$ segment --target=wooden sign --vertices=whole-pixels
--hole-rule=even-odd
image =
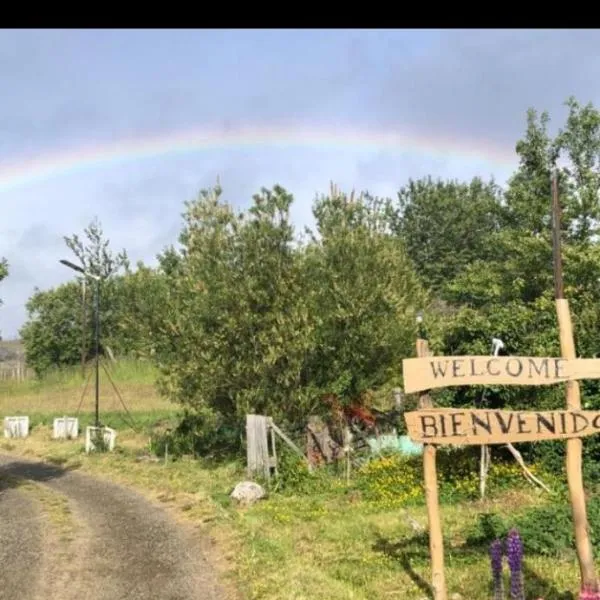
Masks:
[[[454,357],[433,356],[422,358],[403,359],[404,392],[409,393],[444,387],[471,385],[546,385],[581,379],[600,379],[600,359],[579,359],[507,356],[503,357],[491,356],[462,356]]]
[[[414,441],[432,444],[479,445],[500,444],[574,438],[580,438],[600,432],[600,411],[571,411],[567,410],[547,411],[520,411],[452,409],[426,409],[404,414],[410,438]]]

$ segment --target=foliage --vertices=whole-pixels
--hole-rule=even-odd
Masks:
[[[300,384],[303,363],[312,329],[301,286],[301,273],[293,252],[293,229],[288,218],[292,198],[283,188],[276,186],[272,191],[264,189],[256,195],[249,212],[236,214],[230,206],[222,202],[220,188],[202,192],[196,201],[188,203],[180,242],[183,248],[176,258],[171,250],[159,258],[167,276],[172,305],[167,325],[169,336],[159,345],[158,360],[163,374],[160,383],[165,393],[192,409],[208,421],[215,419],[240,428],[247,411],[268,414],[281,421],[292,420],[306,411],[307,400]]]
[[[44,291],[36,290],[26,305],[30,320],[21,329],[21,338],[24,344],[27,362],[40,375],[48,372],[51,368],[75,364],[81,359],[82,325],[80,318],[81,304],[81,290],[77,283],[71,282],[58,287]],[[87,329],[85,342],[89,352],[92,347],[92,331]]]
[[[369,391],[377,389],[386,384],[399,384],[398,360],[411,354],[416,334],[416,312],[427,307],[428,299],[413,270],[400,239],[390,234],[390,202],[364,194],[357,198],[340,193],[334,187],[330,195],[317,198],[313,208],[316,224],[304,257],[310,313],[316,316],[315,333],[306,369],[306,379],[321,392],[335,394],[345,405],[355,401]]]
[[[422,456],[405,457],[397,453],[372,459],[362,466],[358,472],[357,485],[366,498],[381,506],[389,507],[424,503]],[[451,503],[463,500],[477,498],[479,494],[479,487],[477,454],[471,449],[452,450],[444,449],[438,452],[437,461],[439,492],[442,501]],[[493,461],[488,476],[488,489],[491,494],[518,484],[522,485],[524,480],[522,470],[515,462]],[[535,473],[539,470],[534,465],[529,468]]]
[[[435,180],[429,177],[416,181],[412,180],[398,192],[398,201],[393,220],[395,232],[404,241],[409,256],[414,263],[417,272],[426,284],[436,291],[443,291],[445,284],[456,276],[474,260],[487,258],[493,254],[493,249],[489,244],[489,238],[499,227],[502,213],[500,188],[493,181],[485,183],[477,177],[469,183]]]
[[[229,457],[232,453],[240,450],[241,442],[238,431],[226,425],[222,426],[213,420],[206,419],[201,415],[184,411],[177,425],[173,428],[153,432],[150,443],[150,448],[153,453],[160,457],[164,456],[168,449],[169,457],[180,458],[184,456],[202,456],[206,458],[220,458]]]
[[[110,352],[114,356],[134,356],[146,358],[152,355],[155,335],[161,334],[160,326],[164,321],[164,309],[167,292],[164,285],[165,280],[160,271],[149,269],[140,262],[135,272],[131,271],[126,251],[113,255],[99,222],[95,219],[84,231],[88,243],[83,242],[77,235],[64,238],[67,245],[74,253],[81,267],[91,274],[101,277],[100,283],[82,275],[69,282],[47,290],[36,289],[26,304],[28,319],[20,331],[28,363],[40,375],[47,374],[51,368],[72,366],[83,360],[88,362],[95,354],[95,294],[100,291],[99,313],[100,331],[99,349],[101,356]],[[126,270],[122,275],[118,273],[120,269]]]
[[[129,263],[126,251],[124,249],[116,255],[110,250],[110,240],[104,238],[104,233],[100,222],[96,217],[84,230],[84,234],[87,239],[87,242],[82,241],[77,234],[73,234],[71,237],[65,236],[64,240],[67,246],[73,253],[78,260],[79,264],[86,272],[99,277],[104,280],[108,279],[122,268],[128,268]]]
[[[415,335],[415,312],[428,301],[412,270],[401,242],[390,233],[387,204],[366,194],[354,199],[333,190],[331,195],[314,200],[315,231],[309,230],[309,243],[299,243],[288,217],[293,197],[277,185],[271,190],[263,189],[246,212],[236,212],[221,199],[221,188],[203,191],[196,201],[187,204],[179,252],[170,249],[159,258],[169,292],[169,319],[164,328],[168,333],[157,345],[157,357],[162,373],[160,384],[164,392],[198,414],[207,423],[214,421],[241,430],[246,413],[270,414],[280,425],[293,427],[302,423],[309,413],[330,410],[320,401],[326,395],[336,395],[344,404],[365,398],[369,391],[398,378],[397,362],[410,351]]]
[[[467,543],[472,545],[487,544],[498,537],[504,537],[512,527],[516,527],[521,533],[526,554],[559,557],[572,552],[575,548],[572,512],[566,493],[563,491],[563,497],[558,498],[549,503],[542,506],[529,508],[517,515],[509,518],[500,516],[495,513],[486,513],[480,514],[477,523],[466,532]],[[600,499],[597,495],[587,499],[587,511],[590,528],[590,539],[595,553],[600,552],[600,537],[593,524],[598,523],[600,518]],[[547,526],[551,523],[552,527]]]

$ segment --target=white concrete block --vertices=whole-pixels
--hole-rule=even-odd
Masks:
[[[113,451],[116,437],[116,431],[108,427],[96,427],[90,426],[86,428],[86,435],[85,446],[86,454],[96,449],[93,440],[99,431],[102,432],[102,435],[104,442],[108,447],[108,451]]]
[[[4,438],[26,438],[29,434],[29,417],[27,416],[4,417]]]
[[[79,430],[79,423],[77,418],[68,417],[64,416],[65,417],[54,419],[53,428],[53,439],[74,439],[78,438]]]

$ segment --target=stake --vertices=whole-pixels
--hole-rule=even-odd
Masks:
[[[444,554],[442,530],[439,509],[437,474],[436,467],[436,445],[424,444],[423,461],[425,490],[429,527],[429,538],[432,580],[432,586],[435,600],[447,600],[446,586],[444,568]],[[418,337],[416,347],[418,357],[429,356],[428,341]],[[433,404],[429,395],[427,392],[420,394],[419,409],[432,408]]]
[[[572,438],[567,440],[566,447],[566,465],[568,484],[574,524],[576,549],[580,568],[582,585],[597,592],[598,588],[591,545],[589,537],[582,472],[582,438]],[[556,171],[552,179],[552,214],[553,236],[553,255],[555,294],[555,300],[559,330],[560,344],[562,356],[569,359],[576,358],[572,325],[568,302],[564,297],[560,232],[561,212],[558,195],[558,185]],[[578,381],[568,381],[566,385],[566,400],[567,408],[571,410],[581,410],[580,388]]]

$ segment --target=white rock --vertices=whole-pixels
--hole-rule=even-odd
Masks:
[[[258,484],[250,481],[245,481],[237,484],[230,495],[232,499],[236,500],[241,504],[249,505],[266,496],[265,490]]]

